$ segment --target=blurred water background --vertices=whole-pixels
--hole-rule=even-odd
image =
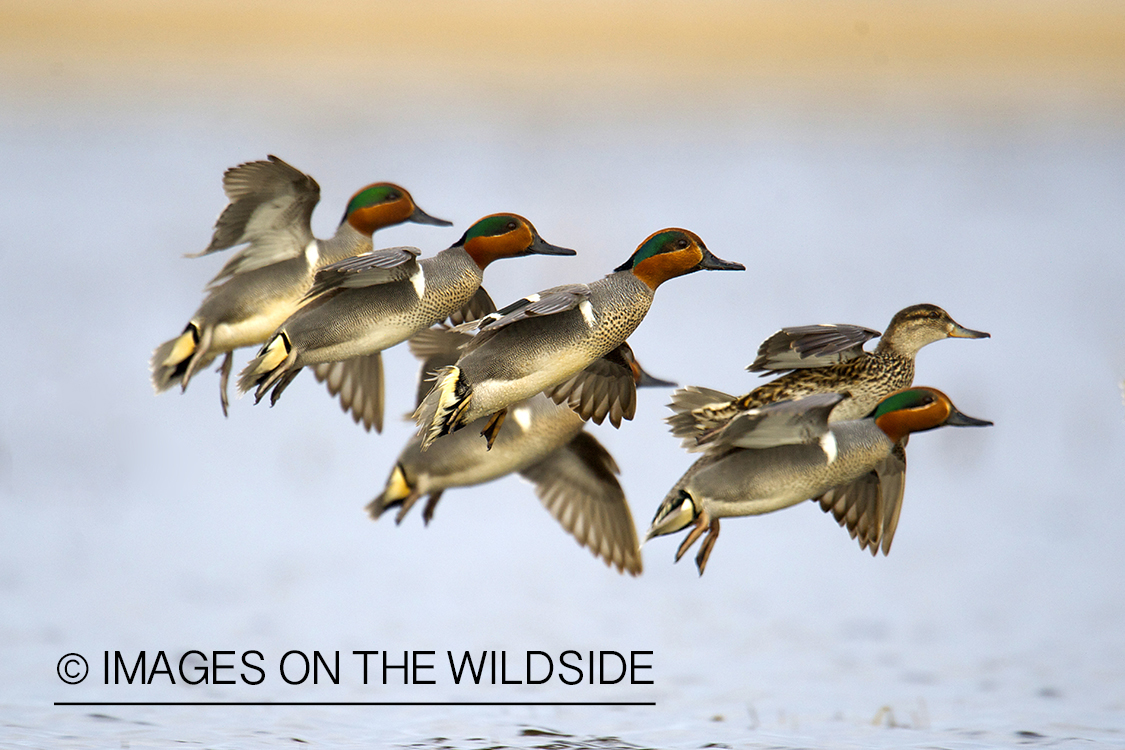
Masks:
[[[290,747],[865,747],[1125,746],[1125,416],[1119,384],[1125,375],[1125,8],[1114,2],[837,2],[566,3],[428,0],[408,3],[5,3],[0,6],[0,352],[0,739],[6,747]],[[518,478],[447,493],[428,529],[415,511],[401,526],[367,520],[362,507],[380,488],[411,426],[393,419],[381,437],[358,430],[306,373],[273,409],[239,399],[222,418],[213,373],[199,374],[186,394],[152,395],[146,365],[152,348],[181,330],[222,259],[183,259],[204,247],[222,206],[221,171],[270,152],[315,176],[323,190],[313,229],[329,236],[349,195],[368,181],[395,180],[455,228],[395,227],[377,238],[437,252],[483,214],[511,210],[529,217],[548,241],[579,249],[579,256],[495,264],[485,282],[498,304],[556,283],[593,280],[622,262],[648,233],[669,225],[694,229],[718,256],[747,264],[746,274],[699,274],[667,283],[631,344],[645,367],[657,376],[742,393],[757,381],[744,371],[760,341],[782,325],[845,321],[881,329],[900,307],[932,301],[991,340],[940,342],[920,353],[917,382],[945,389],[964,412],[996,422],[989,430],[943,430],[913,439],[904,510],[891,557],[872,559],[813,504],[726,524],[705,576],[672,561],[676,540],[647,544],[643,577],[618,577],[565,535]],[[54,672],[60,655],[83,652],[99,678],[102,652],[260,650],[272,661],[285,651],[420,650],[448,651],[651,651],[653,685],[394,685],[286,685],[273,674],[261,686],[63,684]],[[643,392],[634,422],[594,431],[614,455],[640,529],[690,461],[663,427],[668,392]],[[655,701],[656,707],[58,707],[55,701]],[[390,416],[409,409],[416,365],[403,346],[386,354]]]

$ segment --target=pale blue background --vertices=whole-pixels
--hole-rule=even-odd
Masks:
[[[991,746],[1031,741],[1113,747],[1125,741],[1124,411],[1118,383],[1125,377],[1125,136],[1119,110],[1086,110],[1046,91],[988,113],[929,101],[817,103],[647,89],[626,99],[569,89],[537,101],[439,90],[368,97],[304,90],[299,108],[277,91],[162,89],[129,91],[0,91],[0,322],[0,736],[23,747],[149,746],[274,747],[296,738],[321,746],[442,745],[544,744],[525,727],[551,728],[581,747],[607,736],[643,746]],[[349,194],[367,182],[392,179],[408,187],[427,212],[456,221],[455,228],[397,227],[379,239],[439,251],[485,212],[524,213],[549,241],[578,249],[578,258],[507,261],[489,269],[485,284],[498,304],[558,282],[592,280],[619,264],[650,231],[677,224],[698,232],[717,256],[746,263],[745,274],[699,274],[667,283],[631,344],[647,369],[661,377],[743,393],[757,381],[743,370],[761,340],[782,325],[840,321],[880,328],[904,305],[932,301],[991,340],[940,342],[920,353],[917,382],[945,389],[964,412],[996,422],[989,430],[945,430],[912,439],[904,510],[891,557],[872,559],[812,503],[767,517],[726,522],[705,577],[671,559],[676,541],[660,538],[644,548],[646,572],[639,580],[615,575],[564,535],[518,478],[446,494],[428,530],[416,510],[401,526],[368,520],[362,507],[379,489],[411,427],[393,418],[409,408],[416,366],[402,346],[386,355],[391,424],[381,437],[358,430],[305,374],[273,410],[242,399],[222,418],[213,373],[200,374],[186,394],[152,395],[146,364],[152,348],[181,330],[222,259],[183,259],[205,246],[220,208],[222,169],[273,152],[316,177],[324,190],[313,228],[329,235]],[[654,687],[501,688],[287,687],[274,678],[258,688],[66,687],[53,674],[62,653],[120,650],[190,650],[384,649],[654,650]],[[639,528],[690,461],[662,426],[668,392],[646,391],[634,422],[595,433],[615,455]],[[657,700],[658,709],[58,709],[53,700]]]

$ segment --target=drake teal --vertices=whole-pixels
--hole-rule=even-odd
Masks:
[[[396,247],[373,251],[335,263],[320,270],[299,309],[285,320],[240,375],[238,386],[243,393],[255,388],[255,403],[270,391],[273,404],[304,366],[332,363],[318,372],[334,393],[340,392],[342,406],[371,429],[381,430],[383,409],[383,382],[380,352],[454,314],[468,321],[496,309],[481,285],[485,269],[496,259],[537,255],[575,256],[575,251],[546,243],[528,220],[518,215],[502,213],[487,216],[474,223],[454,245],[430,258],[418,259],[418,248]]]
[[[179,384],[185,390],[195,372],[225,353],[221,367],[220,394],[224,415],[228,407],[227,386],[235,348],[262,344],[295,309],[308,289],[318,268],[372,249],[371,235],[379,229],[404,222],[448,226],[450,222],[430,216],[416,206],[408,191],[390,183],[374,183],[358,191],[350,200],[335,235],[326,241],[313,237],[310,219],[321,195],[317,181],[271,154],[267,160],[248,162],[226,170],[222,184],[229,203],[217,220],[210,245],[193,258],[245,244],[223,267],[206,288],[207,296],[179,336],[162,344],[154,352],[150,364],[154,389],[159,393]]]
[[[626,261],[611,274],[593,283],[558,286],[524,298],[479,322],[476,335],[455,364],[440,370],[436,385],[414,414],[423,435],[421,446],[424,450],[437,440],[484,416],[490,417],[483,433],[490,444],[495,439],[509,406],[545,391],[556,403],[566,402],[583,416],[609,415],[616,427],[623,415],[616,395],[634,392],[633,382],[602,363],[603,359],[624,343],[644,318],[661,282],[700,270],[744,270],[744,265],[715,258],[697,235],[684,229],[670,228],[651,234]],[[608,387],[606,380],[624,381],[624,389]]]
[[[688,450],[704,450],[717,439],[726,425],[741,413],[774,402],[794,399],[817,393],[839,393],[845,396],[831,413],[830,421],[857,419],[867,415],[882,398],[896,390],[911,386],[915,372],[915,357],[923,346],[947,338],[989,338],[989,333],[965,328],[952,319],[946,311],[932,304],[919,304],[905,308],[894,315],[874,352],[863,351],[865,341],[880,336],[879,331],[852,325],[819,325],[784,328],[765,341],[759,348],[757,358],[747,369],[768,374],[790,371],[738,398],[707,388],[690,386],[674,393],[671,407],[675,414],[667,419],[673,434],[681,439]]]
[[[484,427],[485,419],[438,442],[423,454],[417,434],[400,452],[382,493],[366,507],[373,519],[396,507],[398,523],[421,497],[428,496],[422,519],[428,524],[445,489],[482,484],[516,472],[534,484],[537,497],[557,521],[583,546],[619,571],[639,576],[642,566],[637,535],[627,500],[616,475],[619,471],[611,455],[594,436],[584,430],[585,421],[569,407],[556,404],[542,393],[510,407],[511,425],[501,433],[490,451],[474,432]],[[432,386],[431,373],[457,360],[459,348],[472,339],[466,334],[432,327],[409,340],[412,352],[423,360],[419,391],[419,402]],[[653,378],[640,368],[627,344],[619,346],[620,364],[638,386],[671,386],[675,384]]]
[[[881,400],[867,417],[829,422],[830,415],[846,398],[842,393],[818,394],[750,409],[733,419],[720,438],[721,448],[699,459],[675,485],[658,508],[645,540],[693,527],[675,555],[677,562],[699,537],[706,534],[695,561],[701,576],[720,531],[720,518],[764,514],[813,498],[875,556],[879,549],[888,554],[899,519],[904,488],[906,462],[905,447],[908,435],[945,426],[987,426],[993,423],[961,414],[946,395],[934,388],[920,387],[898,391]]]

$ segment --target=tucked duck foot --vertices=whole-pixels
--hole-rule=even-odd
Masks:
[[[702,510],[694,521],[694,526],[681,544],[676,553],[674,562],[678,562],[688,550],[711,525],[711,520],[706,510]]]
[[[396,525],[400,525],[408,512],[421,496],[421,493],[413,489],[409,495],[403,498],[398,512],[395,517],[395,521]]]
[[[290,369],[280,376],[275,382],[272,387],[272,391],[270,395],[270,404],[271,408],[276,405],[283,392],[293,380],[301,371],[300,367]]]
[[[494,413],[490,418],[480,434],[486,438],[487,442],[487,449],[490,451],[504,422],[509,408],[505,407]]]
[[[224,417],[228,417],[229,400],[228,395],[228,389],[229,377],[232,369],[233,357],[233,352],[227,352],[220,366],[216,371],[220,373],[220,392],[221,406]]]
[[[720,533],[720,519],[714,519],[709,525],[708,531],[702,543],[695,560],[700,577],[703,575],[710,553]]]
[[[427,502],[422,515],[424,525],[427,526],[431,520],[437,505],[442,495],[442,491],[440,490],[429,495]]]

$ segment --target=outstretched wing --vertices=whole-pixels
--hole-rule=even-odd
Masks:
[[[366,287],[400,281],[422,279],[422,270],[416,259],[420,253],[419,248],[402,246],[380,249],[344,259],[324,267],[316,273],[313,283],[304,299],[308,300],[335,289]]]
[[[905,488],[906,459],[905,446],[907,437],[894,446],[890,455],[876,467],[882,489],[881,497],[884,507],[884,519],[881,546],[884,555],[888,554],[898,525]]]
[[[864,342],[881,335],[878,331],[859,326],[844,324],[835,325],[823,324],[784,328],[771,336],[760,345],[756,359],[746,368],[752,372],[764,372],[763,376],[775,374],[779,371],[821,367],[853,359],[862,354]]]
[[[841,526],[846,528],[853,539],[857,539],[861,549],[868,549],[874,557],[881,547],[885,556],[889,552],[899,519],[904,491],[906,460],[904,445],[900,441],[892,450],[890,454],[871,471],[849,483],[831,489],[815,499],[825,512],[830,512]]]
[[[633,519],[623,491],[616,477],[619,469],[608,451],[589,433],[580,432],[566,445],[554,451],[541,461],[520,472],[522,476],[534,483],[537,496],[552,515],[580,544],[611,565],[634,576],[640,574],[642,566],[638,540]]]
[[[600,424],[608,416],[614,427],[619,427],[623,419],[632,419],[635,413],[637,381],[643,372],[637,364],[633,352],[626,342],[616,348],[567,380],[544,392],[557,403],[567,405],[584,419]]]
[[[345,413],[350,413],[357,424],[361,422],[367,431],[375,430],[378,434],[382,430],[384,409],[384,377],[381,351],[347,359],[316,364],[313,369],[317,380],[325,383],[330,395],[338,397],[340,405]]]
[[[211,282],[212,286],[235,274],[259,268],[300,255],[314,240],[311,228],[311,215],[321,195],[317,181],[271,154],[267,160],[250,162],[228,169],[224,175],[223,184],[229,203],[216,222],[211,242],[205,250],[188,257],[198,257],[243,244],[250,243],[233,256]]]

